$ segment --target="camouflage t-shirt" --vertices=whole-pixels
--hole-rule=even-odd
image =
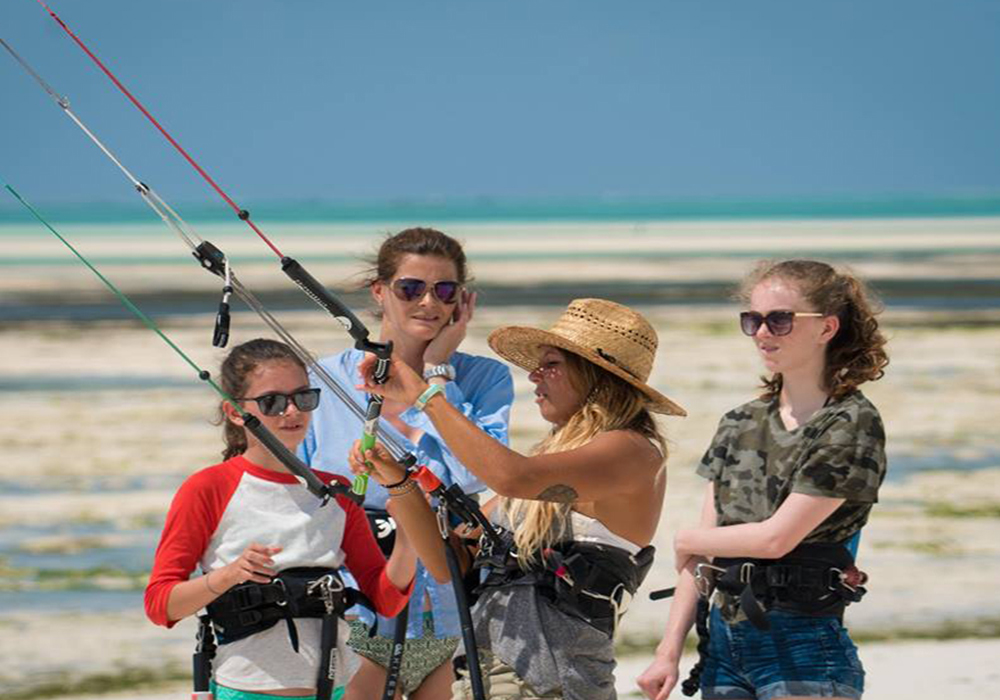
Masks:
[[[865,524],[885,474],[884,428],[878,411],[858,390],[851,394],[818,410],[807,422],[793,430],[786,429],[780,417],[778,399],[757,399],[726,413],[721,420],[717,432],[697,470],[700,475],[713,481],[718,526],[764,521],[771,516],[791,493],[846,499],[843,504],[805,538],[804,542],[842,542],[854,535]]]

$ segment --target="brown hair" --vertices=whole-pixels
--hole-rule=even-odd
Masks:
[[[270,339],[258,338],[233,347],[221,365],[219,383],[224,392],[234,398],[242,397],[247,388],[250,375],[261,365],[268,362],[291,362],[307,372],[304,364],[285,343]],[[227,460],[245,452],[248,446],[245,429],[229,420],[224,413],[224,400],[218,407],[217,424],[223,425],[223,436],[225,447],[222,452],[223,458]]]
[[[795,284],[802,297],[818,312],[839,318],[840,328],[827,345],[823,379],[824,387],[835,400],[852,392],[865,382],[881,379],[890,360],[885,350],[886,338],[880,330],[876,316],[882,309],[866,285],[850,272],[837,270],[827,263],[809,260],[761,261],[742,282],[738,295],[740,300],[747,304],[754,288],[766,279],[779,278]],[[778,396],[782,387],[782,378],[779,372],[770,377],[762,377],[764,396],[769,399]]]
[[[453,238],[433,228],[413,227],[388,236],[384,239],[375,255],[365,261],[370,265],[364,285],[369,287],[377,281],[387,282],[395,276],[402,258],[406,255],[435,256],[450,260],[456,267],[457,281],[464,285],[468,280],[468,275],[466,257],[461,244]]]
[[[667,455],[666,441],[647,406],[649,399],[639,389],[586,359],[563,349],[567,361],[568,379],[585,398],[581,406],[564,425],[556,428],[533,449],[533,454],[544,454],[571,450],[587,444],[601,433],[616,430],[631,430],[654,442],[665,460]],[[527,568],[534,561],[536,552],[558,541],[564,534],[572,504],[503,497],[499,503],[512,526],[522,568]]]

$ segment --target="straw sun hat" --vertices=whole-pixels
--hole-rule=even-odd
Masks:
[[[649,400],[649,410],[659,413],[682,416],[687,412],[673,401],[646,384],[649,377],[658,343],[656,332],[642,315],[622,305],[602,299],[578,299],[571,302],[566,310],[550,330],[516,326],[501,327],[493,331],[488,338],[489,345],[497,354],[521,368],[532,371],[539,367],[540,346],[553,346],[576,354],[619,377],[644,393]]]

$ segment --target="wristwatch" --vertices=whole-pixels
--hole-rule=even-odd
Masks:
[[[449,381],[453,381],[456,376],[455,367],[447,363],[442,363],[431,367],[424,370],[423,374],[423,378],[426,382],[435,377],[441,377]]]

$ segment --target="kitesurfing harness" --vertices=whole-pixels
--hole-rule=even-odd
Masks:
[[[290,642],[294,651],[299,652],[299,638],[294,618],[322,618],[320,661],[317,682],[317,698],[329,698],[335,682],[338,621],[349,607],[359,603],[372,608],[370,601],[359,591],[346,587],[335,569],[308,567],[297,567],[280,572],[269,584],[249,582],[235,586],[207,606],[207,614],[200,617],[197,648],[194,656],[195,688],[203,687],[207,690],[211,675],[211,661],[215,651],[213,632],[220,645],[237,641],[271,628],[281,621],[286,623]]]
[[[767,610],[781,610],[807,616],[842,618],[846,605],[860,601],[866,592],[867,575],[855,566],[853,554],[841,543],[803,543],[779,559],[733,558],[716,558],[710,563],[696,565],[695,581],[701,595],[696,612],[696,627],[699,638],[699,660],[682,686],[682,693],[691,697],[698,691],[701,672],[708,652],[710,600],[713,591],[719,591],[737,600],[739,609],[754,626],[762,630],[770,630]],[[650,593],[652,600],[672,595],[673,589]]]
[[[715,573],[715,588],[738,599],[740,609],[754,626],[765,631],[770,627],[765,611],[773,609],[788,611],[811,616],[831,616],[842,618],[846,604],[860,601],[866,592],[867,575],[854,565],[854,558],[844,545],[828,543],[802,543],[788,554],[777,560],[742,558],[716,558],[710,566]]]
[[[561,612],[582,620],[612,638],[627,607],[652,565],[656,548],[647,545],[634,555],[616,546],[588,542],[564,541],[538,551],[529,565],[523,566],[515,544],[512,530],[497,528],[503,543],[501,547],[491,547],[489,543],[482,543],[474,565],[488,572],[477,592],[484,592],[492,588],[511,585],[532,585]]]

